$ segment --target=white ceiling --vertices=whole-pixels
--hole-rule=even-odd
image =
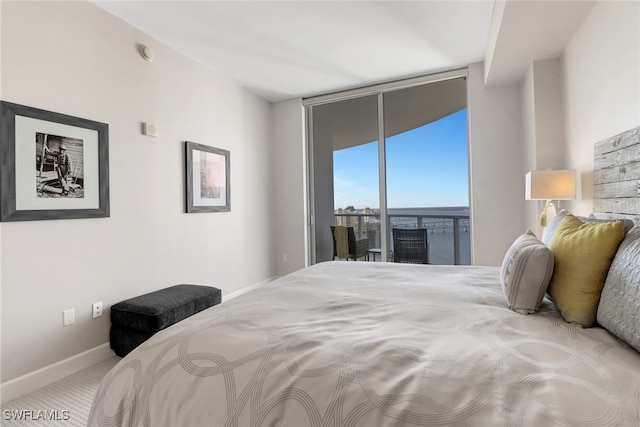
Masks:
[[[95,0],[95,4],[169,46],[225,76],[229,77],[271,102],[300,97],[305,97],[464,67],[484,59],[494,2],[490,0],[454,1],[450,0],[396,1],[114,1]]]
[[[137,1],[107,0],[92,0],[95,4],[181,53],[238,82],[266,100],[273,102],[294,98],[318,95],[465,67],[472,63],[485,61],[486,84],[499,85],[521,79],[532,61],[558,57],[593,6],[595,0],[468,0],[424,0],[402,1],[352,0],[296,1],[141,0]]]

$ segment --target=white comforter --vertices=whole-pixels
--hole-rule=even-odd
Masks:
[[[546,300],[541,314],[525,316],[507,309],[498,279],[498,268],[435,266],[355,262],[327,262],[305,269],[202,312],[159,333],[122,360],[103,381],[96,395],[89,422],[91,426],[356,426],[373,427],[415,425],[440,426],[638,426],[640,402],[640,355],[600,328],[582,329],[565,323]]]

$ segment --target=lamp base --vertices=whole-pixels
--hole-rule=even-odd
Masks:
[[[552,200],[547,200],[543,211],[540,217],[540,226],[544,228],[556,215],[556,209],[554,205],[551,201]]]

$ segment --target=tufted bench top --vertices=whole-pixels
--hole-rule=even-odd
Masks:
[[[221,302],[221,290],[211,286],[180,284],[122,301],[112,306],[110,316],[112,324],[110,334],[111,346],[119,356],[123,356],[157,332],[170,326],[192,315]]]

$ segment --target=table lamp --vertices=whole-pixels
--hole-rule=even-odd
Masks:
[[[526,174],[525,183],[525,200],[546,200],[545,206],[540,218],[540,225],[545,228],[547,221],[547,211],[552,200],[566,200],[575,199],[576,193],[576,170],[542,170],[540,171],[531,171]]]

